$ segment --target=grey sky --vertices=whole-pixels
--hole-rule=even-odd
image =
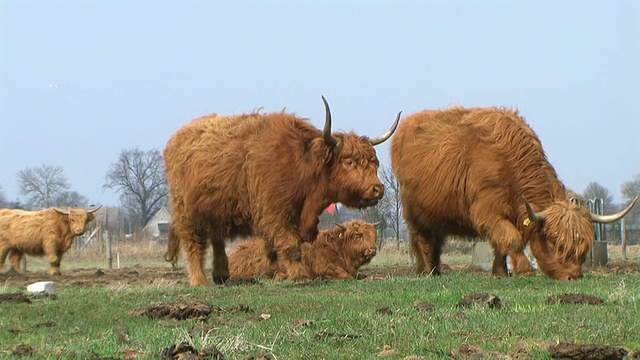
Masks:
[[[619,202],[621,184],[640,172],[640,3],[632,0],[606,1],[173,1],[0,1],[0,185],[9,200],[18,198],[17,173],[24,168],[49,164],[62,166],[72,188],[96,204],[117,205],[117,195],[102,188],[107,170],[124,148],[163,149],[169,137],[184,123],[211,112],[240,113],[263,107],[268,112],[285,108],[309,119],[320,128],[324,114],[320,95],[326,96],[332,108],[335,129],[353,130],[364,135],[378,135],[387,130],[398,111],[406,113],[451,105],[518,107],[542,140],[549,159],[566,185],[581,193],[589,181],[596,181],[608,188]],[[377,147],[382,163],[387,165],[389,145]]]

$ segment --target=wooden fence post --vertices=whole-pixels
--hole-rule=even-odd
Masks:
[[[625,221],[624,216],[621,220],[621,241],[622,259],[626,261],[627,259],[628,261],[627,252],[626,231],[625,228]]]
[[[113,268],[112,249],[111,237],[109,235],[109,231],[105,230],[104,238],[105,238],[106,245],[107,261],[107,265],[108,269],[112,269]]]

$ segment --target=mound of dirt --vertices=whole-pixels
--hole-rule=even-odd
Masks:
[[[0,303],[6,302],[17,303],[31,303],[31,302],[30,298],[20,293],[3,293],[5,294],[0,294]]]
[[[164,360],[190,359],[194,360],[205,359],[212,359],[221,360],[225,359],[224,354],[214,347],[206,347],[199,351],[192,345],[189,342],[185,341],[177,345],[172,345],[161,352],[161,359]]]
[[[435,310],[435,305],[432,304],[426,301],[420,300],[416,300],[413,305],[414,309],[419,310],[427,311],[431,311]]]
[[[589,295],[583,294],[570,294],[554,295],[547,298],[547,302],[550,304],[560,303],[563,304],[581,304],[596,305],[600,305],[605,304],[603,300],[597,297]]]
[[[520,348],[511,354],[505,354],[498,352],[487,350],[479,346],[474,344],[463,343],[456,349],[452,349],[449,354],[453,359],[502,359],[525,360],[531,360],[535,358],[524,349]]]
[[[17,344],[12,351],[12,355],[16,357],[24,357],[22,356],[29,357],[33,356],[36,354],[36,350],[32,346],[24,344]]]
[[[213,310],[213,305],[200,302],[186,302],[188,303],[177,302],[173,303],[164,303],[166,304],[154,303],[150,304],[147,308],[142,311],[142,313],[151,319],[156,319],[164,317],[167,317],[179,320],[194,319],[204,321],[208,320]]]
[[[476,292],[468,295],[463,298],[457,305],[458,308],[470,308],[476,306],[486,306],[490,308],[501,309],[505,306],[501,299],[498,296],[486,293],[480,293]]]
[[[606,345],[580,344],[576,344],[564,342],[558,343],[560,344],[550,346],[549,349],[550,356],[555,359],[572,360],[598,360],[602,359],[615,360],[623,360],[630,352],[626,348]]]

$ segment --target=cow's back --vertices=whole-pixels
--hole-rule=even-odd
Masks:
[[[257,194],[272,195],[264,186],[274,186],[278,183],[287,183],[282,179],[288,176],[295,179],[297,170],[296,166],[301,160],[286,161],[287,157],[303,159],[302,149],[315,138],[320,137],[320,131],[305,120],[288,113],[276,113],[264,114],[255,113],[233,116],[227,116],[215,114],[196,119],[182,127],[169,141],[164,151],[165,163],[172,201],[179,202],[183,206],[173,206],[178,210],[189,209],[189,216],[200,217],[208,221],[222,223],[231,233],[248,234],[256,202],[267,200],[257,198]]]
[[[8,244],[13,248],[17,248],[31,255],[43,255],[43,241],[48,240],[59,239],[60,229],[64,226],[55,222],[56,216],[54,210],[48,209],[37,211],[28,211],[16,209],[4,209],[0,211],[0,242]]]
[[[549,188],[548,182],[557,175],[547,161],[537,136],[516,111],[500,108],[464,108],[455,106],[444,110],[428,110],[411,115],[400,124],[392,141],[391,154],[392,166],[400,184],[402,201],[407,219],[428,228],[437,228],[447,233],[458,233],[462,235],[479,235],[471,222],[469,211],[474,201],[486,201],[489,193],[495,209],[508,218],[514,217],[513,210],[521,204],[521,196],[526,194],[527,188]]]

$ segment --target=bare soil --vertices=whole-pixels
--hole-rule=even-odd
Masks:
[[[96,286],[115,287],[123,285],[149,285],[161,283],[169,285],[174,284],[189,284],[188,275],[184,266],[174,269],[168,264],[164,267],[130,267],[118,269],[87,268],[83,269],[62,269],[62,275],[54,276],[50,275],[47,270],[19,273],[12,271],[7,271],[0,273],[0,283],[6,286],[13,286],[24,287],[37,281],[54,281],[59,286],[69,286],[92,287]],[[368,280],[381,280],[410,274],[414,274],[414,267],[407,265],[388,267],[366,267],[361,269],[357,279]],[[640,262],[619,262],[605,267],[585,268],[585,276],[592,274],[640,274]],[[461,265],[449,266],[443,263],[442,274],[461,272],[484,274],[488,273],[470,265]],[[257,279],[231,279],[226,286],[261,284]],[[325,281],[320,278],[312,281],[293,284],[293,287],[322,285]]]
[[[620,347],[605,345],[577,344],[562,342],[560,344],[549,346],[549,352],[552,358],[556,359],[575,360],[596,360],[600,359],[621,360],[630,355],[630,351],[624,348]],[[635,353],[628,357],[631,358],[636,359]]]

